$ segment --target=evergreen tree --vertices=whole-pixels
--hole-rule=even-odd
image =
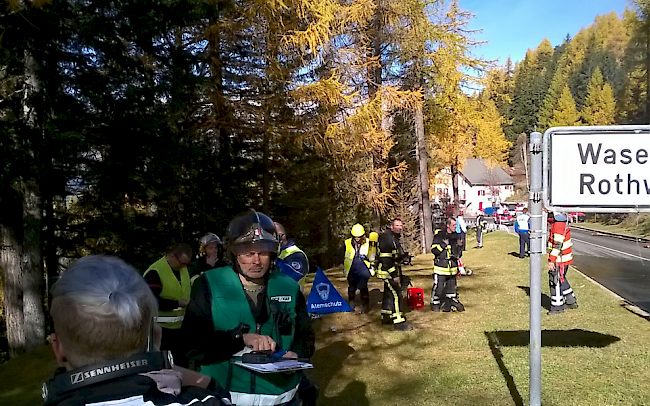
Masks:
[[[587,95],[584,106],[581,112],[582,121],[587,125],[610,125],[614,123],[615,103],[613,93],[611,86],[603,81],[603,77],[599,68],[596,68],[593,74],[587,90]]]
[[[553,115],[549,123],[549,125],[553,127],[564,126],[571,126],[580,125],[580,116],[576,108],[576,105],[568,85],[565,85],[559,98],[557,106],[553,111]]]

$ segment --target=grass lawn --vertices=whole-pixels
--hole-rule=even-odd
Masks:
[[[597,231],[603,231],[608,232],[635,237],[639,237],[646,238],[650,237],[650,234],[646,233],[634,225],[628,226],[621,224],[605,224],[594,222],[588,221],[590,222],[575,223],[571,225],[573,226],[582,227]]]
[[[315,367],[309,375],[321,388],[320,405],[324,406],[519,405],[528,404],[528,334],[529,300],[527,293],[529,282],[528,261],[510,255],[518,249],[517,238],[502,231],[485,234],[483,250],[469,248],[464,257],[466,265],[476,274],[459,279],[459,295],[467,310],[463,313],[432,313],[428,308],[408,313],[407,318],[416,328],[410,332],[396,332],[380,323],[381,282],[371,281],[372,312],[368,315],[349,313],[327,315],[316,322],[317,350],[313,360]],[[616,299],[574,271],[568,274],[581,307],[555,316],[542,315],[543,338],[542,357],[542,401],[544,405],[650,405],[650,351],[647,344],[650,333],[648,321],[624,309]],[[49,348],[22,356],[0,365],[0,405],[39,405],[41,382],[50,376],[55,367]],[[414,259],[414,266],[404,270],[412,277],[414,285],[425,289],[425,302],[430,299],[432,255],[423,255]],[[328,275],[341,293],[346,294],[346,281],[338,271]],[[542,273],[543,303],[548,305],[548,278]],[[468,239],[468,248],[475,245],[472,239]]]
[[[54,356],[50,346],[44,346],[30,353],[19,356],[4,363],[0,364],[0,405],[5,406],[35,406],[42,403],[41,392],[41,384],[52,376],[57,366]]]
[[[519,248],[517,238],[504,232],[486,234],[483,250],[469,248],[464,256],[465,264],[476,274],[459,279],[459,295],[466,308],[465,313],[432,313],[428,308],[408,313],[407,318],[416,328],[410,332],[395,332],[379,323],[380,282],[373,281],[371,288],[374,309],[369,315],[347,314],[328,315],[317,322],[318,336],[315,368],[310,375],[322,388],[320,405],[476,405],[527,405],[529,396],[528,375],[529,278],[528,261],[511,255]],[[550,317],[542,308],[542,401],[544,405],[650,405],[650,353],[647,345],[650,329],[648,321],[624,309],[616,299],[575,272],[569,272],[569,278],[577,295],[581,308]],[[416,286],[425,289],[425,298],[428,303],[432,281],[430,274],[432,255],[424,255],[414,259],[414,266],[405,270]],[[344,293],[346,284],[342,275],[330,274],[330,278],[340,291]],[[549,305],[547,275],[542,273],[543,304]],[[468,248],[476,244],[468,240]]]

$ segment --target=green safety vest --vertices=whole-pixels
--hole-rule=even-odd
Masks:
[[[250,326],[250,332],[270,336],[276,343],[277,349],[290,350],[295,335],[296,302],[299,291],[297,283],[289,277],[278,272],[269,272],[266,295],[267,306],[271,313],[269,318],[262,326],[257,326],[247,298],[238,275],[231,267],[227,266],[204,272],[212,294],[211,310],[215,330],[229,331],[235,329],[242,323]],[[234,364],[238,357],[228,360],[201,366],[200,372],[212,377],[223,387],[230,391],[233,404],[240,405],[256,404],[271,405],[286,403],[295,397],[302,373],[285,374],[281,373],[258,374]],[[271,303],[277,308],[279,314],[283,314],[290,319],[291,331],[279,331],[274,320],[274,312]]]
[[[188,269],[184,267],[179,271],[180,275],[180,284],[165,257],[163,257],[148,268],[144,275],[153,270],[157,272],[162,284],[161,298],[173,300],[189,300],[190,296],[191,286]],[[185,313],[185,308],[179,307],[170,311],[160,311],[156,321],[161,327],[172,329],[180,329]]]
[[[355,249],[352,245],[352,238],[348,238],[350,239],[345,240],[345,254],[343,266],[344,273],[346,277],[347,277],[356,253]],[[371,269],[371,265],[368,260],[369,246],[369,240],[366,239],[365,243],[359,247],[359,255],[368,268]]]

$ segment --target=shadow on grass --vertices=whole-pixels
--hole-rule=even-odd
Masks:
[[[637,304],[626,301],[620,305],[626,310],[646,320],[646,321],[650,321],[650,316],[648,316],[648,310],[650,306],[646,303],[637,303]],[[639,306],[642,305],[643,307]]]
[[[503,362],[503,356],[500,350],[498,338],[496,336],[496,332],[485,332],[493,356],[506,382],[507,387],[516,406],[524,406],[523,400],[515,384],[514,379]]]
[[[331,397],[324,396],[324,393],[332,378],[337,377],[344,363],[355,351],[347,342],[339,341],[331,344],[316,351],[312,358],[312,363],[318,367],[306,372],[310,380],[320,387],[321,393],[318,400],[318,405],[326,405],[339,406],[350,405],[369,406],[369,401],[366,395],[367,389],[365,383],[356,380],[349,383],[346,386],[338,395]]]
[[[519,252],[515,252],[513,251],[508,253],[511,256],[513,256],[519,259],[524,259],[529,257],[521,258],[519,256]]]
[[[517,331],[492,331],[484,332],[492,353],[503,376],[515,405],[520,406],[524,405],[521,395],[518,391],[513,378],[504,363],[500,347],[507,346],[529,346],[530,331],[526,330],[519,330]],[[542,330],[542,347],[579,347],[602,348],[621,340],[618,337],[591,331],[587,331],[580,329],[574,329],[570,330]]]
[[[543,293],[541,295],[541,304],[544,309],[549,310],[550,310],[551,306],[551,301],[549,296]],[[517,287],[523,290],[524,290],[526,294],[530,297],[530,287],[524,286],[519,286]]]
[[[621,340],[618,337],[602,333],[577,329],[570,330],[542,330],[542,347],[579,347],[602,348]],[[528,330],[518,330],[516,331],[503,331],[489,332],[500,346],[528,346],[530,334]]]

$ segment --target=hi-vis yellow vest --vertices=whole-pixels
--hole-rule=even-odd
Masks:
[[[344,273],[346,277],[349,273],[351,266],[355,256],[356,252],[352,244],[352,238],[348,238],[350,239],[345,240],[345,254],[343,266]],[[368,268],[371,271],[371,265],[368,259],[369,247],[369,242],[367,239],[364,244],[359,247],[359,255]]]
[[[177,300],[184,299],[189,301],[191,285],[187,267],[183,267],[180,271],[180,283],[168,263],[165,257],[163,257],[148,268],[144,275],[153,270],[157,272],[161,280],[162,286],[160,297],[164,299]],[[172,329],[180,329],[184,318],[185,308],[179,307],[171,311],[160,311],[156,321],[162,327]]]

